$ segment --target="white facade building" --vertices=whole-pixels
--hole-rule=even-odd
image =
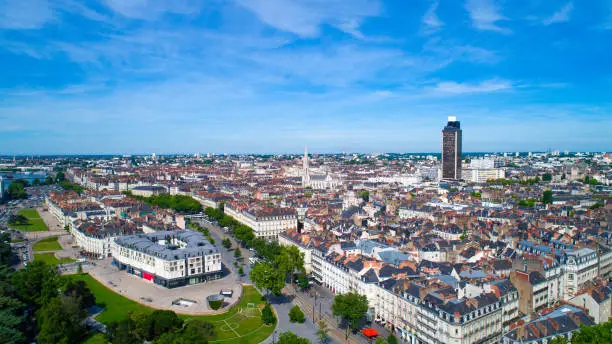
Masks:
[[[221,277],[222,267],[220,251],[206,239],[202,233],[190,230],[179,230],[120,237],[115,240],[111,247],[112,256],[116,264],[123,270],[159,285],[170,288],[191,284],[196,284]]]

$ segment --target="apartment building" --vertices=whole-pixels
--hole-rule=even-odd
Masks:
[[[115,238],[126,235],[139,234],[143,232],[133,223],[118,219],[113,221],[84,221],[78,220],[74,222],[70,223],[69,230],[74,239],[75,244],[79,246],[82,250],[95,257],[102,259],[111,256],[111,247]]]
[[[566,300],[572,298],[581,290],[585,288],[588,282],[598,277],[598,258],[595,250],[588,248],[583,248],[566,252],[566,260],[563,268],[564,272],[564,296]]]
[[[297,229],[297,215],[294,209],[286,208],[278,208],[266,206],[262,207],[254,207],[234,206],[230,204],[226,204],[224,208],[225,213],[241,223],[252,228],[255,236],[276,241],[280,232],[292,229]]]
[[[170,288],[199,283],[220,278],[222,270],[221,255],[218,249],[207,240],[202,233],[190,230],[180,230],[176,231],[167,231],[120,237],[116,238],[111,246],[111,251],[114,262],[119,268],[158,285]]]

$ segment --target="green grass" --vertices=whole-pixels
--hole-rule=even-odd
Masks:
[[[44,251],[54,251],[61,250],[62,248],[58,241],[58,237],[54,235],[54,237],[45,238],[40,240],[35,244],[33,246],[33,251],[37,252]]]
[[[55,255],[54,253],[42,253],[40,254],[34,254],[34,260],[39,260],[44,262],[49,265],[56,265],[73,262],[76,260],[70,258],[66,258],[58,259]]]
[[[83,343],[84,344],[107,344],[108,342],[106,339],[105,335],[101,333],[97,333],[88,337]]]
[[[26,209],[22,209],[18,211],[18,214],[22,215],[29,219],[29,224],[25,225],[10,225],[8,226],[14,229],[28,232],[39,231],[49,231],[47,226],[40,216],[37,210],[32,208],[28,208]]]
[[[222,314],[206,316],[193,316],[181,315],[182,318],[186,320],[194,318],[205,320],[213,323],[216,327],[217,336],[212,343],[236,343],[238,339],[243,337],[247,339],[247,343],[259,343],[267,338],[274,331],[274,326],[264,326],[258,312],[253,310],[255,317],[248,317],[244,316],[241,310],[246,309],[248,303],[254,303],[258,309],[263,308],[264,304],[260,293],[252,286],[244,286],[241,301],[226,312]],[[154,309],[126,298],[114,292],[100,283],[88,274],[81,274],[79,275],[71,275],[67,278],[84,281],[95,296],[97,304],[105,308],[95,319],[106,325],[126,318],[130,311],[152,312]],[[234,331],[230,330],[227,323],[234,327]],[[204,298],[200,302],[205,302]]]
[[[18,243],[23,242],[26,240],[22,238],[16,238],[18,239],[13,239],[12,238],[11,243]]]
[[[30,219],[41,219],[41,218],[37,210],[33,208],[26,208],[18,211],[18,214],[22,215]]]

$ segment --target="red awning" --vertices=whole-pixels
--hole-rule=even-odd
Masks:
[[[143,271],[142,274],[142,275],[144,279],[149,281],[153,280],[154,275]]]
[[[371,328],[365,328],[367,329],[363,329],[362,332],[364,335],[370,338],[378,336],[379,334],[375,329]]]

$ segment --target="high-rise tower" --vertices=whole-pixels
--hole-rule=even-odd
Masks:
[[[308,152],[308,148],[306,144],[305,146],[305,150],[303,160],[303,164],[302,183],[304,188],[308,186],[310,180],[309,169]]]
[[[442,131],[442,179],[451,179],[456,180],[461,179],[461,166],[462,162],[461,158],[462,152],[462,131],[460,128],[460,123],[455,116],[449,116],[447,124]]]

